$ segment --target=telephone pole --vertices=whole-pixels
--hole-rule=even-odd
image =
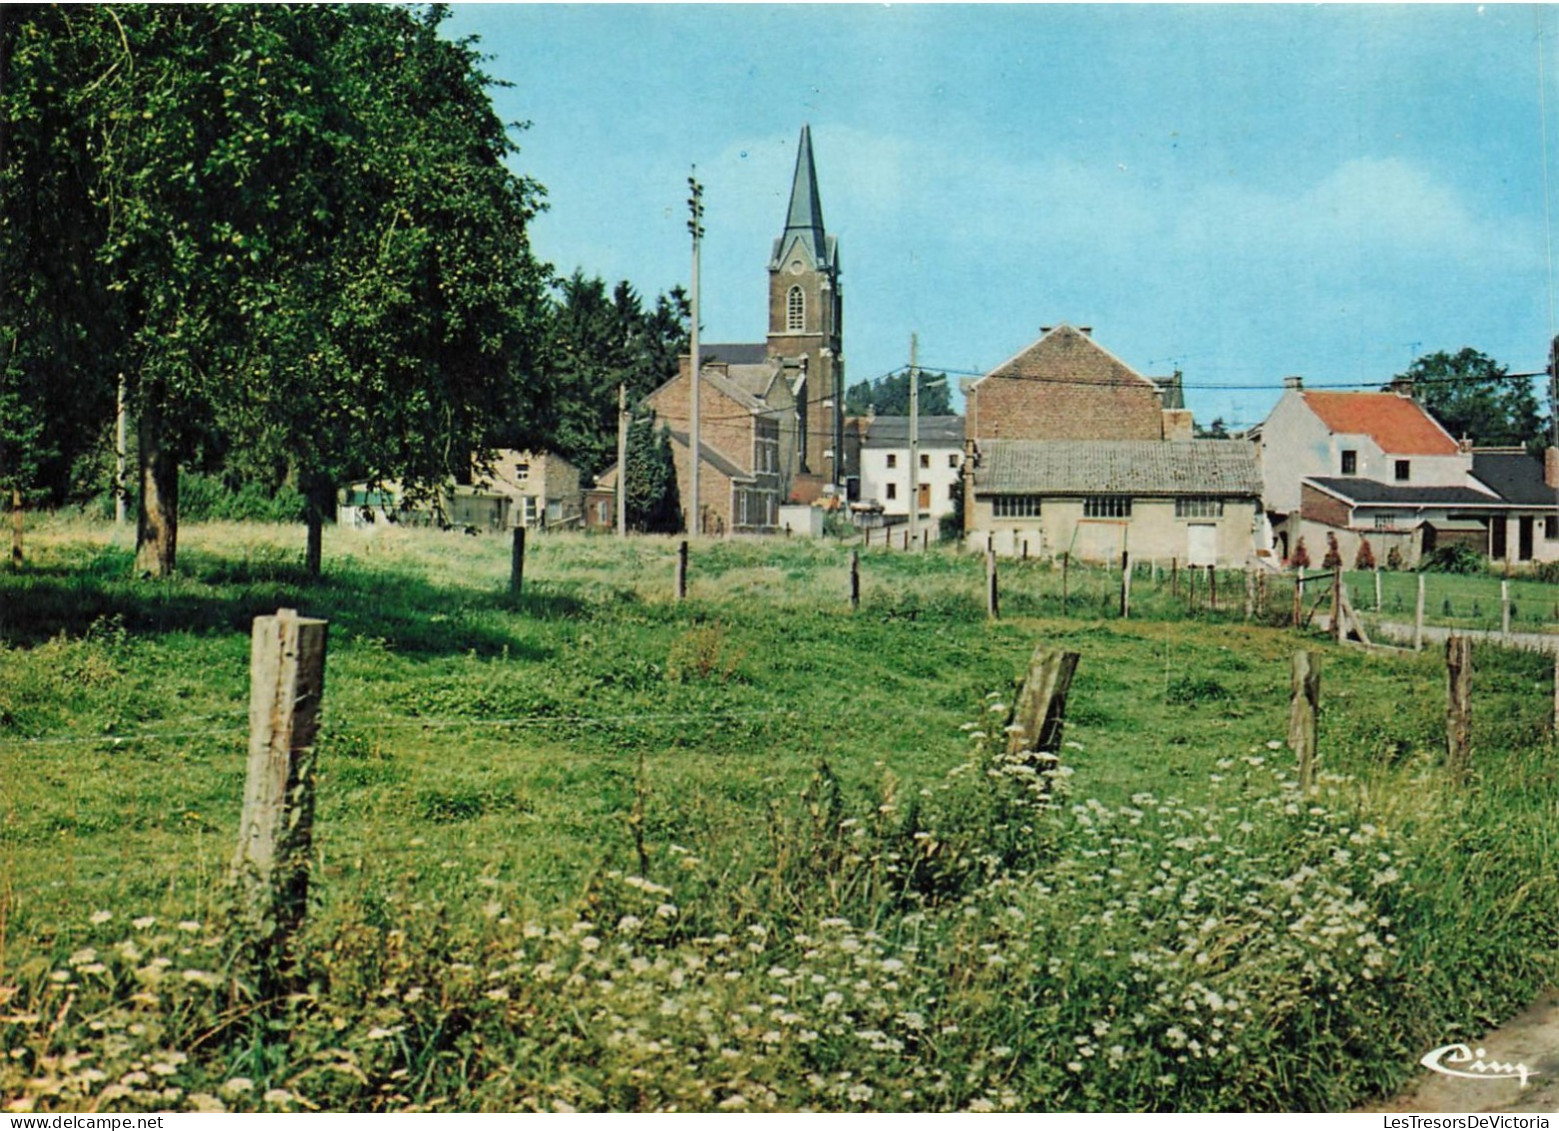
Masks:
[[[700,283],[700,245],[704,231],[702,223],[703,211],[702,197],[703,187],[696,179],[696,164],[688,181],[691,194],[689,201],[691,215],[688,224],[692,239],[692,256],[690,358],[691,391],[690,396],[690,497],[684,525],[690,535],[702,532],[699,489],[700,475],[700,384],[701,375],[699,307]]]
[[[618,469],[616,500],[616,532],[618,537],[626,537],[626,495],[627,479],[626,474],[628,415],[626,404],[626,384],[620,384],[619,388],[617,453]]]
[[[918,336],[913,332],[911,336],[909,373],[909,520],[908,530],[909,542],[918,545],[919,540],[918,488],[919,452],[918,423]]]

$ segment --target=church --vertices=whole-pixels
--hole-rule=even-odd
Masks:
[[[843,494],[845,477],[841,274],[837,241],[825,228],[809,126],[802,127],[784,226],[773,244],[768,263],[768,333],[761,343],[700,343],[699,516],[686,516],[687,530],[710,534],[772,530],[777,526],[779,505],[792,502],[811,503],[827,495]],[[683,356],[678,375],[652,392],[645,401],[670,431],[681,505],[689,507],[691,468],[691,358]]]

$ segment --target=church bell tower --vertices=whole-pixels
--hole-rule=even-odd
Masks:
[[[769,267],[769,322],[766,353],[780,364],[797,397],[799,470],[826,483],[843,484],[843,416],[842,299],[839,281],[840,271],[836,239],[825,232],[809,127],[802,126],[788,210],[783,231],[774,242]]]

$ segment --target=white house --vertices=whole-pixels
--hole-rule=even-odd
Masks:
[[[909,418],[905,416],[871,416],[858,418],[860,483],[857,509],[880,510],[881,519],[889,525],[908,520],[910,503],[910,469]],[[916,489],[920,521],[931,523],[933,536],[937,520],[955,510],[964,451],[964,419],[954,416],[920,416],[917,421],[918,430]]]

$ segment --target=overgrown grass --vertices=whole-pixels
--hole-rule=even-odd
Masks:
[[[1005,620],[985,621],[982,562],[956,554],[863,554],[863,607],[848,610],[848,550],[799,540],[696,545],[688,603],[671,601],[673,541],[535,537],[523,597],[507,596],[508,542],[423,531],[330,532],[324,581],[300,576],[298,528],[192,527],[183,532],[185,575],[162,585],[128,579],[128,552],[97,526],[61,523],[34,533],[28,568],[0,582],[0,998],[0,1092],[27,1108],[438,1109],[1339,1109],[1402,1083],[1427,1047],[1474,1034],[1550,984],[1559,929],[1548,661],[1478,649],[1472,786],[1457,792],[1442,781],[1443,673],[1434,657],[1368,654],[1308,641],[1322,655],[1321,792],[1299,794],[1283,746],[1292,633],[1243,624],[1243,577],[1220,578],[1220,612],[1191,608],[1186,577],[1134,580],[1132,621],[1118,619],[1118,575],[1070,570],[1064,619],[1057,573],[1042,563],[1003,563]],[[331,619],[312,912],[285,1001],[258,1002],[226,928],[224,874],[236,838],[245,740],[248,618],[281,605]],[[1080,651],[1061,766],[1013,764],[1000,753],[1012,682],[1039,641]]]

